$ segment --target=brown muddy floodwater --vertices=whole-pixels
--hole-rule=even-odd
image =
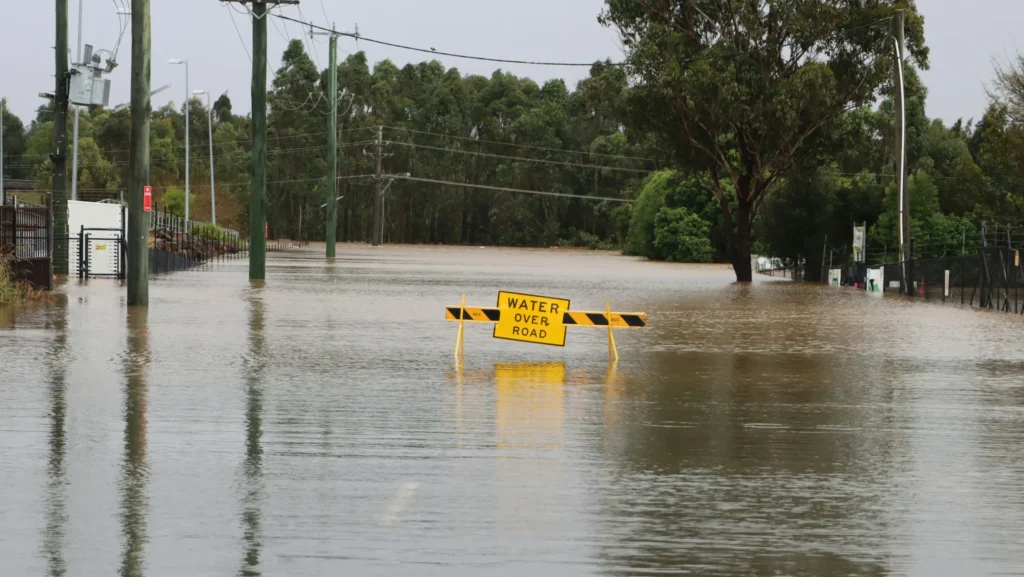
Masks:
[[[651,263],[595,252],[342,246],[333,265],[313,250],[271,254],[266,286],[249,285],[244,261],[153,278],[149,312],[126,309],[124,288],[113,281],[70,282],[53,305],[0,311],[0,576],[222,576],[226,575],[323,576],[809,575],[1024,576],[1024,317],[767,279],[735,286],[728,268]],[[466,365],[457,371],[452,356],[458,325],[444,322],[443,308],[468,293],[468,303],[492,307],[499,289],[570,298],[573,308],[648,312],[650,327],[616,333],[622,360],[609,367],[602,329],[571,328],[565,349],[492,340],[489,325],[467,326]]]

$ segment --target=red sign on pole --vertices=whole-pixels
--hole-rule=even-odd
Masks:
[[[268,239],[269,237],[269,223],[265,223],[265,239]]]
[[[144,191],[143,206],[144,212],[152,212],[152,187],[149,185],[144,186]]]

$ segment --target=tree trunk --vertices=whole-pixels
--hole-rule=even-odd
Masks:
[[[741,193],[738,197],[734,240],[732,250],[732,263],[736,276],[737,282],[752,282],[751,256],[751,232],[752,210],[751,203],[746,200],[746,195]]]

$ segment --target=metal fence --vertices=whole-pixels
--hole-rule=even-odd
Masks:
[[[157,273],[193,269],[203,264],[223,260],[240,258],[248,254],[248,239],[243,238],[237,231],[212,227],[206,223],[189,220],[154,209],[150,214],[151,245],[150,250],[150,272]]]
[[[1024,227],[983,223],[976,234],[963,234],[957,239],[944,239],[940,242],[911,243],[914,258],[908,261],[884,262],[876,264],[851,263],[844,257],[832,265],[840,270],[840,284],[866,288],[867,269],[882,270],[883,279],[882,292],[913,295],[924,299],[1024,314],[1024,264],[1021,253],[1024,248]],[[887,254],[895,255],[895,249]],[[903,278],[910,287],[904,286]]]
[[[46,206],[29,205],[13,198],[6,199],[10,203],[0,206],[0,258],[9,263],[16,278],[31,283],[34,287],[52,289],[52,249],[53,245],[51,209],[48,197],[44,199]]]
[[[51,258],[50,211],[48,207],[28,206],[20,204],[0,206],[0,253],[19,259]]]

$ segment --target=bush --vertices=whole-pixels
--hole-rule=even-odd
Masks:
[[[583,231],[578,231],[570,227],[570,237],[558,240],[558,247],[585,247],[591,250],[614,250],[615,246],[611,242],[606,242],[596,235]]]
[[[654,245],[655,225],[655,219],[658,212],[664,205],[665,196],[670,186],[674,173],[670,171],[661,171],[652,175],[645,184],[630,213],[630,223],[623,252],[629,255],[646,257],[653,260],[661,260],[661,256]]]
[[[185,194],[182,189],[171,187],[165,193],[162,200],[162,204],[159,208],[165,213],[184,218],[185,214]],[[190,193],[190,206],[196,205],[196,195]]]
[[[211,223],[207,223],[193,229],[192,230],[193,238],[216,241],[223,241],[227,240],[227,233],[220,227]]]
[[[704,263],[712,261],[714,252],[709,236],[711,228],[711,224],[683,208],[662,208],[658,211],[655,220],[654,246],[665,260],[676,262],[697,262]]]
[[[16,280],[13,267],[14,256],[0,252],[0,305],[15,304],[30,300],[37,301],[45,301],[50,299],[50,293],[44,290],[36,288],[26,281]]]
[[[655,173],[649,177],[630,213],[630,219],[624,252],[636,256],[643,256],[652,260],[670,260],[669,255],[656,244],[656,222],[658,215],[663,208],[672,209],[681,208],[708,224],[708,231],[705,235],[712,247],[712,259],[716,245],[724,254],[725,244],[725,230],[721,224],[721,215],[718,201],[694,176],[681,172],[665,170]],[[728,182],[723,185],[728,189]]]

